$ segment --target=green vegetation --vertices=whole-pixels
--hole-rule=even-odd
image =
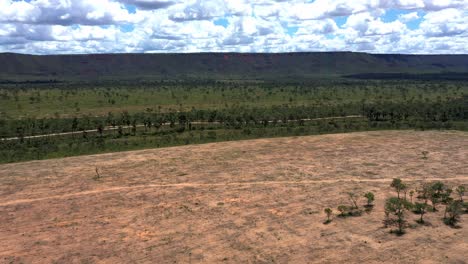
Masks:
[[[465,187],[463,186],[458,186],[455,191],[456,191],[456,192],[458,195],[461,202],[463,202],[463,197],[465,193]]]
[[[346,216],[348,211],[348,207],[344,205],[339,205],[337,208],[337,209],[340,213],[339,216],[344,217]]]
[[[461,214],[463,213],[463,204],[460,200],[455,200],[447,204],[446,209],[446,214],[444,217],[444,221],[447,225],[454,226],[459,222]]]
[[[419,223],[422,224],[424,223],[424,221],[423,217],[425,213],[426,213],[428,208],[428,204],[427,203],[423,203],[417,202],[414,205],[414,212],[418,214],[420,214],[420,219],[416,221]]]
[[[407,212],[411,210],[416,214],[420,215],[419,219],[415,220],[418,224],[425,224],[424,215],[429,212],[430,207],[428,201],[437,196],[437,203],[433,203],[433,213],[438,212],[435,209],[436,204],[441,203],[445,205],[445,209],[443,217],[443,222],[448,225],[455,228],[461,228],[456,224],[460,221],[462,213],[468,213],[468,203],[463,202],[463,198],[465,186],[461,185],[456,188],[457,197],[452,197],[453,192],[451,188],[440,181],[436,181],[431,183],[423,183],[417,192],[420,194],[416,197],[418,200],[414,202],[407,200],[406,196],[400,197],[401,192],[407,189],[408,185],[398,178],[395,178],[390,185],[396,192],[398,196],[385,199],[384,210],[385,217],[383,221],[384,227],[395,226],[397,230],[391,230],[390,233],[394,233],[402,236],[405,232],[405,228],[411,227],[408,222],[408,216]],[[347,192],[348,197],[352,206],[340,205],[336,208],[340,212],[339,217],[344,218],[351,216],[361,216],[361,212],[358,208],[357,195],[353,192]],[[363,196],[367,199],[367,203],[364,207],[372,208],[375,196],[372,192],[365,192]],[[328,217],[324,224],[330,223],[334,212],[329,208],[325,208],[324,211]],[[366,210],[369,214],[372,210]],[[411,190],[410,194],[416,193]]]
[[[352,205],[351,208],[353,209],[357,209],[359,208],[357,203],[358,201],[359,196],[356,193],[352,192],[348,192],[347,195],[348,193],[348,198]]]
[[[374,194],[372,192],[368,192],[364,194],[364,196],[367,200],[367,204],[365,205],[368,207],[372,207],[373,205],[373,201],[374,203],[375,198]]]
[[[405,233],[404,232],[404,227],[407,221],[406,220],[406,211],[410,209],[411,209],[412,205],[410,202],[405,199],[400,198],[396,197],[392,197],[388,199],[387,198],[385,205],[385,211],[388,213],[386,214],[394,217],[387,220],[389,221],[388,225],[394,225],[398,227],[396,231],[396,233],[400,235]]]
[[[397,178],[395,180],[394,178],[391,184],[391,187],[393,187],[397,193],[397,198],[400,198],[400,194],[401,192],[406,190],[407,188],[407,187],[403,182],[401,179]]]
[[[351,204],[350,206],[342,205],[337,206],[337,210],[341,213],[337,216],[344,218],[350,216],[361,216],[363,212],[363,211],[359,209],[358,201],[360,196],[354,192],[348,192],[346,193]],[[368,203],[364,206],[367,207],[366,212],[371,212],[370,208],[373,205],[369,206],[369,200],[368,198]],[[368,192],[363,196],[366,197],[370,197],[369,193],[370,194],[372,195],[374,194],[370,192]],[[372,202],[373,200],[373,196],[372,197]]]
[[[326,213],[327,219],[324,223],[325,224],[327,224],[331,222],[331,217],[333,214],[333,212],[331,208],[325,208],[324,211],[325,215]]]
[[[312,108],[323,116],[319,109],[334,107],[332,114],[362,114],[363,107],[372,108],[383,107],[388,108],[409,107],[409,111],[417,110],[423,112],[455,103],[456,105],[438,113],[428,113],[434,121],[449,119],[454,121],[464,117],[455,115],[466,114],[451,108],[461,107],[464,99],[468,94],[468,86],[462,82],[383,81],[354,81],[338,80],[318,80],[299,82],[265,82],[177,81],[133,83],[117,82],[85,83],[33,84],[0,84],[0,119],[39,119],[85,117],[105,116],[110,112],[117,116],[125,111],[131,114],[148,113],[189,112],[193,110],[219,110],[263,108],[271,108],[284,106]],[[377,115],[372,118],[382,118]]]
[[[432,210],[435,211],[437,210],[436,207],[437,204],[441,202],[441,200],[443,197],[446,186],[441,182],[439,181],[437,181],[430,186],[429,195],[429,200],[431,201],[432,205]]]
[[[348,80],[335,78],[294,81],[218,81],[206,80],[125,82],[125,81],[85,83],[70,82],[50,83],[6,83],[0,85],[0,138],[16,138],[0,141],[0,163],[119,151],[245,139],[391,129],[468,129],[468,87],[465,82],[451,81]],[[63,132],[74,132],[66,135],[50,135]],[[49,135],[32,138],[38,135]]]
[[[56,83],[63,81],[129,80],[133,82],[144,79],[148,80],[213,79],[223,80],[232,79],[243,80],[248,79],[277,80],[284,79],[295,80],[327,75],[335,76],[340,75],[350,75],[354,78],[365,79],[384,79],[467,80],[468,64],[468,55],[440,55],[434,56],[418,55],[371,54],[347,52],[304,52],[302,53],[257,53],[253,54],[243,53],[156,54],[102,54],[37,56],[7,53],[0,53],[0,61],[7,62],[0,65],[0,78],[3,82]]]

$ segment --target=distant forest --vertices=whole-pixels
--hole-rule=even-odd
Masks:
[[[0,162],[11,162],[79,155],[220,141],[376,130],[399,129],[415,129],[419,130],[434,129],[468,130],[468,85],[467,81],[451,80],[372,80],[329,78],[294,82],[278,81],[220,81],[198,80],[170,81],[109,81],[77,83],[66,82],[50,83],[13,83],[0,85],[0,139]]]
[[[8,53],[0,54],[0,82],[50,81],[54,82],[67,80],[72,81],[123,80],[176,80],[199,79],[222,80],[289,80],[344,76],[359,74],[351,77],[377,79],[420,79],[461,79],[468,73],[468,55],[411,55],[373,54],[346,52],[319,52],[317,53],[270,53],[266,54],[258,53],[208,53],[186,54],[105,54],[83,55],[55,55],[39,56]]]

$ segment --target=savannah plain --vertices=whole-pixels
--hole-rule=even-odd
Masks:
[[[400,177],[413,190],[423,182],[439,180],[452,187],[468,183],[468,133],[452,131],[420,131],[407,130],[368,132],[226,142],[26,162],[0,165],[0,263],[321,263],[465,263],[468,258],[468,216],[463,214],[457,229],[443,224],[443,206],[438,204],[439,212],[427,212],[425,225],[414,222],[420,217],[408,211],[408,227],[404,236],[397,236],[383,226],[385,198],[396,195],[390,185],[393,178]],[[359,206],[366,204],[362,194],[368,191],[375,192],[375,208],[359,217],[338,218],[336,208],[340,204],[348,205],[347,191],[360,194]],[[325,225],[324,207],[334,209],[334,218],[330,224]],[[427,159],[422,158],[422,151],[428,151]]]

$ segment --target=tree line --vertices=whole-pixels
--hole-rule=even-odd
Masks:
[[[384,122],[389,122],[397,128],[399,124],[408,123],[422,126],[427,129],[432,128],[454,128],[462,130],[466,129],[466,122],[468,118],[468,96],[443,102],[396,102],[386,101],[376,102],[348,103],[340,105],[304,106],[293,106],[285,105],[257,108],[242,107],[226,109],[193,109],[187,112],[177,112],[159,113],[151,109],[144,112],[130,113],[126,111],[116,114],[109,112],[106,116],[98,117],[87,116],[70,118],[22,119],[0,119],[0,137],[4,138],[11,137],[21,137],[53,133],[83,131],[105,127],[133,126],[142,125],[148,129],[154,128],[158,129],[164,124],[168,124],[172,127],[176,126],[185,128],[193,122],[204,122],[219,123],[228,128],[239,128],[260,124],[267,126],[298,120],[333,117],[341,117],[353,115],[363,115],[369,122],[377,124]]]

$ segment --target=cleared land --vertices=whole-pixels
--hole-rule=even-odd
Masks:
[[[0,165],[0,263],[197,263],[201,262],[252,263],[324,263],[354,262],[423,263],[464,263],[468,257],[468,216],[463,214],[460,229],[454,229],[442,224],[443,210],[427,214],[426,219],[429,224],[422,226],[413,222],[420,216],[409,214],[411,226],[403,237],[392,235],[383,226],[383,200],[394,193],[389,186],[392,178],[400,177],[414,188],[421,181],[441,180],[452,186],[468,183],[468,132],[442,132],[386,131],[230,142],[90,156],[12,164]],[[325,219],[323,209],[349,203],[345,195],[346,191],[371,191],[376,193],[376,206],[373,211],[360,217],[336,218],[328,225],[321,224]],[[421,151],[429,151],[428,160],[422,159]],[[96,166],[102,178],[95,180]]]

